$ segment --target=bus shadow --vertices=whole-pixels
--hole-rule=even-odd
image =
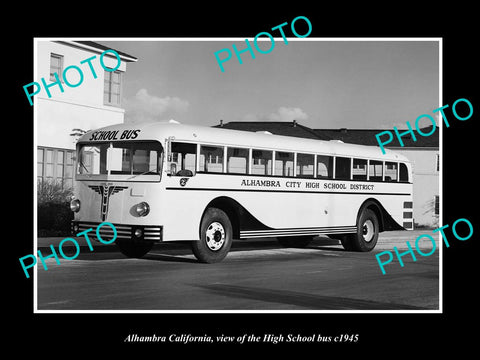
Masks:
[[[288,249],[288,247],[284,247],[278,242],[276,238],[268,238],[267,240],[263,239],[256,239],[242,240],[234,241],[231,250],[232,251],[259,250],[274,249]],[[309,249],[328,250],[337,251],[343,251],[343,248],[340,244],[339,240],[329,238],[329,237],[320,236],[314,238],[312,242],[307,246],[303,247]]]
[[[183,263],[200,263],[194,256],[188,243],[184,242],[156,244],[151,251],[139,259],[144,260]],[[244,252],[252,252],[266,250],[288,249],[280,244],[275,238],[257,238],[259,239],[238,240],[234,240],[229,253]],[[119,251],[115,246],[104,246],[106,247],[96,248],[92,257],[93,252],[87,251],[82,251],[75,260],[106,260],[129,259]],[[316,237],[309,245],[304,248],[314,250],[341,252],[345,251],[338,240],[331,239],[327,237]],[[66,254],[72,257],[75,252],[74,249],[64,249]]]
[[[190,246],[184,243],[178,242],[179,243],[165,244],[159,244],[154,247],[151,252],[142,257],[142,259],[156,261],[187,263],[200,263],[194,256],[191,251]],[[288,249],[280,244],[275,238],[261,238],[263,239],[234,240],[229,253],[243,252],[253,252],[261,250],[269,250]],[[341,246],[339,240],[331,239],[327,237],[317,237],[305,248],[308,249],[326,251],[345,251]]]
[[[140,258],[143,260],[161,261],[166,262],[190,263],[199,263],[199,261],[191,255],[192,256],[178,255],[172,255],[157,253],[149,253]]]

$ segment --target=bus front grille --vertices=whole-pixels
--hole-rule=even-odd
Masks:
[[[113,239],[116,231],[116,239],[129,240],[133,240],[162,241],[163,226],[157,225],[137,225],[117,224],[93,222],[72,221],[71,226],[72,236],[89,236],[89,238],[101,241],[98,237],[98,234],[105,243]]]

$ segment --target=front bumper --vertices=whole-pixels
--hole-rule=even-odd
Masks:
[[[162,241],[163,233],[163,226],[157,225],[136,225],[116,224],[112,224],[115,228],[117,235],[116,239],[129,240],[141,240],[158,242]],[[96,234],[97,227],[102,223],[98,222],[72,221],[71,226],[71,231],[73,236],[79,236],[78,234],[89,229],[92,229],[92,234],[88,233],[90,235]],[[103,240],[108,240],[107,239],[111,240],[114,236],[114,232],[111,226],[102,225],[99,229],[99,233]]]

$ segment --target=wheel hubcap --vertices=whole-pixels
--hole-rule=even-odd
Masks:
[[[362,233],[364,241],[368,242],[372,241],[373,238],[375,233],[374,229],[374,225],[372,221],[370,220],[366,220],[362,227]]]
[[[222,224],[218,222],[213,222],[207,227],[206,234],[206,243],[209,249],[213,251],[217,251],[218,250],[222,247],[225,242],[225,232],[224,228]]]

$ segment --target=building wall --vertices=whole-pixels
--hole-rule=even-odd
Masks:
[[[75,149],[75,138],[71,136],[72,129],[77,128],[84,130],[89,130],[105,126],[121,123],[124,121],[124,113],[123,109],[111,107],[113,109],[106,109],[99,107],[78,104],[48,99],[36,98],[37,126],[37,146],[71,149]]]
[[[37,41],[37,69],[34,80],[41,84],[41,78],[45,79],[47,85],[53,82],[50,78],[50,53],[63,55],[63,70],[71,65],[77,66],[82,70],[83,80],[78,87],[70,87],[63,83],[63,93],[58,85],[49,86],[50,98],[43,87],[40,93],[34,96],[34,101],[37,123],[37,145],[58,148],[74,149],[73,138],[69,135],[74,127],[86,130],[123,122],[124,118],[124,109],[118,106],[104,105],[104,90],[105,72],[100,63],[100,54],[88,50],[50,41]],[[68,70],[66,74],[69,82],[76,85],[80,80],[79,75],[76,70]],[[114,68],[117,64],[117,59],[104,56],[104,65]],[[80,62],[93,56],[97,56],[91,62],[97,78],[94,77],[88,63],[81,64]],[[123,73],[126,69],[126,64],[123,60],[118,70]]]
[[[415,224],[423,226],[436,227],[439,221],[438,214],[438,207],[435,206],[435,200],[438,199],[440,188],[439,184],[440,176],[438,165],[439,149],[426,149],[412,148],[410,149],[395,149],[393,150],[404,155],[411,161],[413,170],[413,182],[414,218]]]

